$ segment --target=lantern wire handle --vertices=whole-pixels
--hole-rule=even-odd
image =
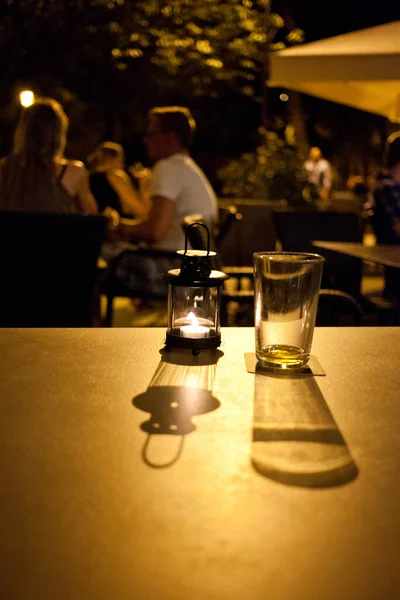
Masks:
[[[151,467],[160,469],[169,467],[173,465],[179,459],[183,449],[185,437],[184,433],[181,435],[181,439],[177,450],[176,455],[166,462],[162,463],[157,463],[151,460],[148,455],[150,443],[150,440],[153,434],[149,433],[142,450],[142,458],[145,464]]]
[[[188,235],[189,231],[192,227],[199,226],[203,227],[206,230],[207,234],[207,256],[209,256],[210,252],[210,233],[208,228],[204,223],[198,222],[196,222],[189,225],[186,230],[185,239],[185,246],[184,255],[186,255],[187,251],[188,239]]]

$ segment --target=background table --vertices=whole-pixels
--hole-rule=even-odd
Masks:
[[[315,489],[286,485],[258,474],[251,465],[253,408],[255,375],[246,372],[243,353],[253,350],[253,329],[224,329],[221,359],[205,371],[200,367],[161,365],[159,350],[166,334],[163,329],[57,330],[0,330],[0,495],[0,597],[5,600],[158,600],[215,600],[371,599],[396,598],[400,587],[399,559],[400,555],[400,413],[399,372],[400,328],[317,329],[313,348],[327,375],[314,378],[359,470],[358,477],[341,486]],[[131,400],[151,386],[191,385],[207,385],[221,404],[215,411],[195,417],[196,431],[185,436],[179,457],[169,468],[155,469],[145,464],[142,454],[147,435],[139,426],[150,416],[133,405]],[[156,456],[163,461],[181,443],[178,436],[161,436]]]
[[[393,267],[400,269],[400,245],[386,245],[366,246],[360,243],[336,242],[314,241],[312,246],[336,252],[361,259],[366,261]]]

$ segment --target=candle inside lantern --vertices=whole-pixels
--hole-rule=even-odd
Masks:
[[[191,324],[189,325],[181,326],[180,329],[181,337],[191,338],[194,339],[205,338],[209,336],[210,328],[205,326],[199,325],[198,320],[193,312],[190,312],[187,317]]]

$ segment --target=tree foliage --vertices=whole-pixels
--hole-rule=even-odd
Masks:
[[[2,82],[3,88],[17,80],[40,80],[46,77],[53,77],[53,81],[59,81],[72,75],[81,78],[86,74],[90,81],[91,71],[101,67],[106,70],[115,68],[112,57],[112,50],[119,41],[118,33],[113,26],[112,14],[118,10],[118,4],[112,1],[100,0],[7,0],[0,5],[0,53],[2,65]]]
[[[0,101],[3,105],[15,96],[15,86],[30,85],[39,93],[54,96],[70,106],[69,112],[75,110],[80,101],[90,105],[100,118],[111,124],[109,129],[117,139],[117,131],[132,132],[149,105],[173,101],[193,104],[198,99],[228,98],[231,106],[235,105],[235,95],[242,98],[240,106],[264,101],[267,57],[269,50],[301,40],[301,31],[286,31],[281,17],[270,10],[270,0],[4,0],[0,5],[0,58],[2,70],[0,85]]]
[[[132,7],[130,26],[132,32],[124,47],[114,49],[115,59],[127,63],[147,57],[152,64],[171,77],[187,84],[194,95],[216,97],[224,93],[233,91],[262,101],[265,81],[267,53],[270,48],[277,48],[279,44],[274,43],[277,32],[284,26],[283,20],[278,14],[270,12],[270,0],[140,0]],[[287,42],[292,43],[301,39],[301,32],[297,30],[287,35]]]
[[[233,159],[220,169],[218,174],[222,184],[222,194],[230,197],[284,199],[293,204],[298,204],[302,202],[303,172],[302,165],[293,145],[289,143],[275,131],[266,131],[264,138],[264,143],[258,146],[255,153],[244,153],[237,159]]]
[[[5,0],[0,6],[0,56],[8,58],[2,60],[2,74],[3,86],[9,85],[13,77],[32,78],[49,74],[54,77],[91,81],[99,70],[108,78],[115,72],[126,73],[126,79],[135,75],[145,76],[166,86],[184,86],[187,94],[214,97],[232,91],[262,101],[265,82],[267,53],[269,48],[277,48],[276,36],[283,26],[283,20],[279,15],[270,11],[270,0]],[[286,36],[286,44],[301,40],[301,32],[294,30]]]

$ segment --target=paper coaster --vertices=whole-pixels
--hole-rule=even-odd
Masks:
[[[245,353],[246,370],[250,373],[264,373],[266,374],[271,373],[275,374],[280,373],[287,375],[292,374],[309,374],[315,376],[325,376],[326,373],[315,355],[311,355],[308,364],[304,367],[293,369],[283,369],[265,366],[258,363],[256,355],[253,353]]]

